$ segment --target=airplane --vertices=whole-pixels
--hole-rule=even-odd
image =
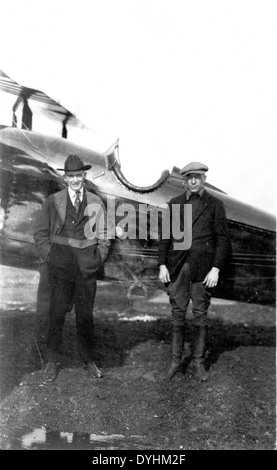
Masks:
[[[0,76],[0,90],[9,96],[13,111],[10,125],[6,124],[0,126],[1,185],[0,190],[1,205],[0,210],[0,264],[9,266],[34,270],[39,269],[39,260],[32,233],[33,222],[37,212],[47,196],[65,187],[63,175],[58,169],[62,167],[67,156],[71,153],[78,154],[84,162],[92,165],[92,170],[87,173],[86,180],[87,189],[98,194],[106,206],[112,201],[116,212],[115,224],[117,229],[112,240],[107,260],[99,275],[99,279],[119,283],[126,286],[126,294],[129,299],[148,297],[152,290],[163,287],[158,278],[157,258],[159,238],[158,229],[151,229],[151,219],[149,212],[155,208],[164,207],[169,200],[184,191],[184,182],[179,168],[174,166],[171,172],[164,170],[158,180],[148,187],[142,187],[132,184],[124,177],[119,158],[119,143],[117,139],[105,152],[99,152],[70,141],[68,129],[68,125],[82,127],[82,123],[64,107],[40,91],[24,87],[15,82],[2,72]],[[231,242],[230,251],[224,272],[221,273],[220,281],[214,294],[215,297],[252,303],[275,304],[276,268],[275,246],[276,242],[276,220],[274,216],[231,197],[221,190],[206,182],[205,187],[210,193],[223,201],[226,211]],[[39,107],[41,112],[56,119],[60,128],[60,136],[48,135],[32,130],[33,110]],[[135,227],[135,236],[131,238],[122,236],[124,231],[123,216],[125,207],[135,208],[127,222]],[[146,230],[142,238],[138,229],[140,216],[146,220]],[[22,115],[16,115],[21,103]]]

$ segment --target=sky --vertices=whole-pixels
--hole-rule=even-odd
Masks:
[[[70,110],[95,133],[95,139],[103,142],[103,152],[119,137],[119,154],[122,171],[131,183],[146,186],[155,182],[164,169],[181,168],[191,161],[199,161],[208,165],[207,180],[233,197],[271,213],[276,213],[277,87],[277,65],[276,56],[277,34],[277,4],[275,0],[82,0],[34,0],[15,0],[11,2],[0,2],[1,27],[0,69],[18,83],[41,90]]]

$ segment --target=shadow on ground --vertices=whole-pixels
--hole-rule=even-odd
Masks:
[[[47,319],[36,315],[32,289],[26,293],[26,284],[17,287],[17,305],[6,302],[0,316],[1,324],[1,376],[0,387],[2,400],[0,405],[1,421],[1,449],[21,448],[23,434],[35,431],[44,438],[43,448],[66,448],[71,445],[64,438],[75,440],[76,447],[100,449],[187,449],[200,450],[274,449],[276,436],[275,429],[276,391],[275,342],[275,307],[214,300],[209,311],[209,334],[206,366],[209,370],[209,382],[200,383],[191,377],[188,370],[178,373],[169,384],[165,379],[170,362],[170,309],[167,298],[159,291],[148,300],[128,301],[124,286],[100,284],[94,309],[95,325],[95,361],[104,371],[103,379],[91,381],[82,368],[77,349],[74,311],[67,314],[64,330],[60,370],[57,379],[51,384],[41,385],[41,370],[46,345]],[[193,317],[189,309],[184,342],[188,350],[193,334]],[[62,436],[62,442],[57,445],[57,436]],[[40,444],[35,444],[32,448],[38,449]]]

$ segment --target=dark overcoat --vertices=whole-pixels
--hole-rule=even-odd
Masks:
[[[229,248],[229,239],[225,209],[222,201],[213,196],[205,190],[204,190],[199,200],[192,222],[192,241],[190,249],[180,250],[174,249],[174,242],[181,242],[174,237],[172,226],[172,218],[171,216],[170,237],[166,239],[160,238],[159,248],[158,265],[163,264],[167,266],[170,274],[171,282],[176,279],[181,268],[186,261],[189,263],[191,280],[194,282],[203,280],[212,267],[216,267],[222,270]],[[180,229],[184,230],[184,205],[189,203],[186,196],[186,191],[184,193],[172,199],[169,203],[169,209],[172,217],[172,208],[173,204],[180,206]]]

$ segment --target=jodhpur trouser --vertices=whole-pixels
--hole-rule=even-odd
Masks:
[[[172,317],[171,321],[172,325],[184,326],[188,306],[191,298],[192,300],[192,310],[194,317],[194,322],[196,326],[203,327],[207,326],[207,314],[210,303],[211,295],[211,289],[207,288],[202,282],[192,282],[190,279],[189,263],[185,263],[180,271],[176,280],[168,284],[168,290],[172,311]]]
[[[77,338],[78,347],[81,360],[85,363],[89,362],[92,358],[93,338],[94,329],[93,316],[93,309],[96,291],[96,275],[89,278],[83,278],[79,270],[76,272],[76,276],[72,279],[64,279],[56,269],[50,269],[51,301],[49,315],[49,326],[47,342],[47,361],[56,361],[59,356],[59,349],[62,338],[62,332],[65,320],[66,313],[70,311],[74,302],[75,307]]]

